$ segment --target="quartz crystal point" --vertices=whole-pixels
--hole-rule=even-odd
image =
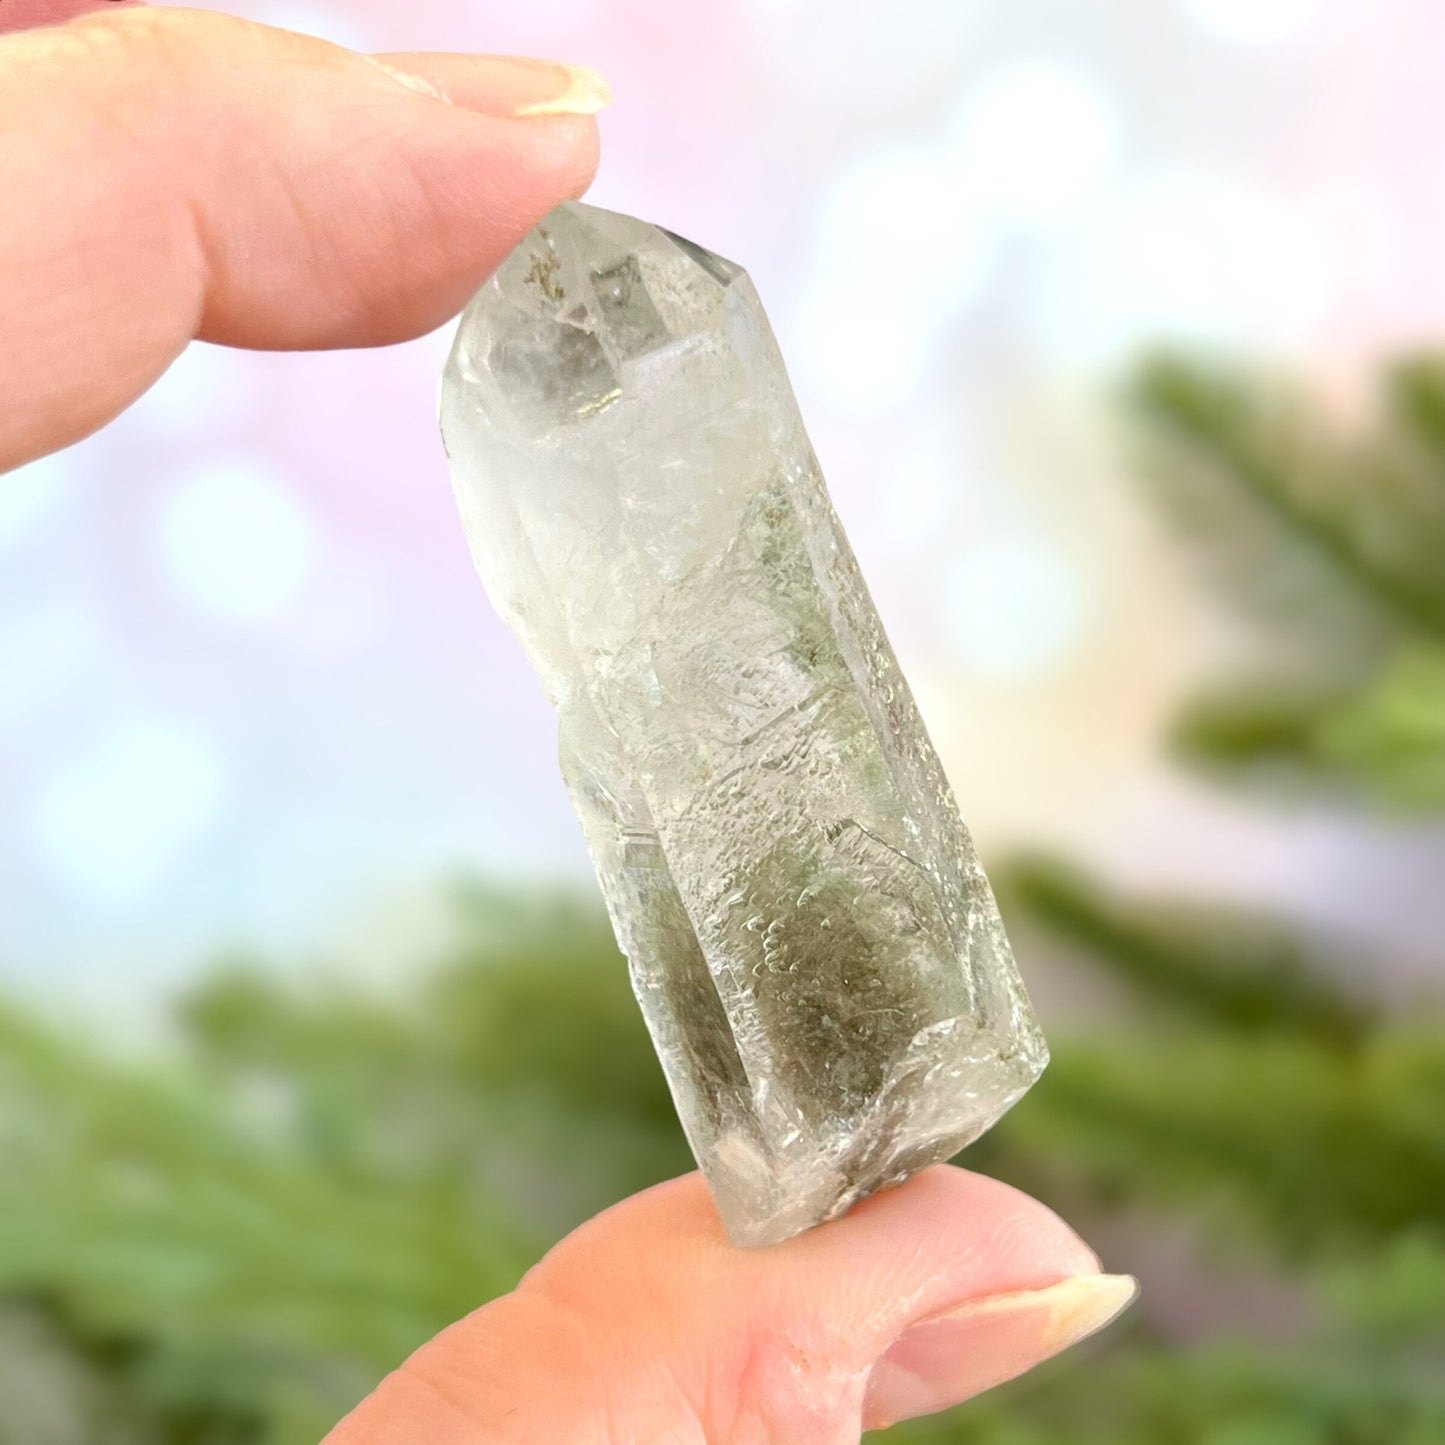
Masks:
[[[652,224],[568,202],[525,239],[465,312],[442,385],[442,426],[469,541],[490,597],[524,644],[560,716],[561,766],[683,1124],[732,1239],[751,1246],[782,1240],[969,1144],[1026,1091],[1048,1059],[986,880],[829,499],[760,301],[742,269]]]

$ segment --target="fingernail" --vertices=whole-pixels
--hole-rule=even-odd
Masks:
[[[613,97],[604,76],[591,68],[523,57],[432,55],[415,53],[367,58],[398,83],[419,94],[442,100],[467,110],[498,117],[592,116],[606,107]]]
[[[561,115],[595,115],[612,102],[612,93],[607,81],[599,71],[591,68],[548,62],[544,66],[560,78],[561,88],[557,93],[515,106],[513,114],[518,117]]]
[[[402,86],[418,94],[450,103],[450,97],[441,86],[416,73],[403,69],[377,56],[365,56],[364,59]]]
[[[1138,1292],[1137,1282],[1127,1275],[1092,1275],[1070,1279],[1045,1289],[987,1297],[910,1326],[873,1368],[865,1396],[864,1423],[870,1430],[943,1410],[1022,1373],[1104,1327],[1133,1302]]]

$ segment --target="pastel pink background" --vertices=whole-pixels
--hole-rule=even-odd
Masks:
[[[804,0],[256,3],[232,8],[364,49],[443,48],[545,54],[601,67],[616,89],[594,201],[655,219],[748,266],[768,305],[839,508],[986,857],[1019,843],[1069,847],[1115,878],[1277,901],[1327,923],[1426,943],[1443,840],[1330,815],[1245,808],[1174,774],[1154,746],[1167,709],[1227,652],[1227,628],[1136,497],[1104,400],[1121,367],[1152,339],[1192,340],[1306,367],[1348,402],[1375,354],[1445,330],[1445,163],[1439,155],[1445,10],[1426,0]],[[0,482],[0,972],[89,1008],[151,998],[221,947],[250,946],[296,961],[328,952],[350,968],[397,961],[445,874],[586,878],[588,865],[555,770],[552,714],[470,570],[434,425],[435,388],[450,331],[374,354],[263,357],[195,347],[133,412],[85,444]]]

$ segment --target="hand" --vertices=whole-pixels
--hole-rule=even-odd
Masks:
[[[555,202],[585,190],[597,162],[595,111],[607,98],[598,77],[542,62],[418,54],[374,58],[216,14],[112,5],[91,16],[82,0],[0,0],[0,57],[0,472],[83,437],[139,397],[194,337],[257,348],[352,346],[398,341],[440,325]],[[608,1445],[692,1442],[836,1445],[877,1424],[938,1410],[1019,1373],[1101,1325],[1133,1298],[1133,1281],[1100,1274],[1096,1257],[1049,1211],[999,1183],[943,1166],[811,1233],[764,1252],[728,1246],[705,1188],[696,1175],[661,1186],[604,1213],[561,1244],[513,1291],[426,1345],[331,1435],[331,1445],[472,1445],[487,1440]]]

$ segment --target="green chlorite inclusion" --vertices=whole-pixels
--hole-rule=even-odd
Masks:
[[[761,303],[742,269],[654,225],[570,202],[535,228],[466,310],[442,384],[442,426],[467,535],[489,595],[525,646],[559,715],[561,763],[635,987],[690,1141],[733,1240],[750,1246],[780,1241],[969,1144],[1029,1088],[1048,1060],[988,884],[829,499]]]

